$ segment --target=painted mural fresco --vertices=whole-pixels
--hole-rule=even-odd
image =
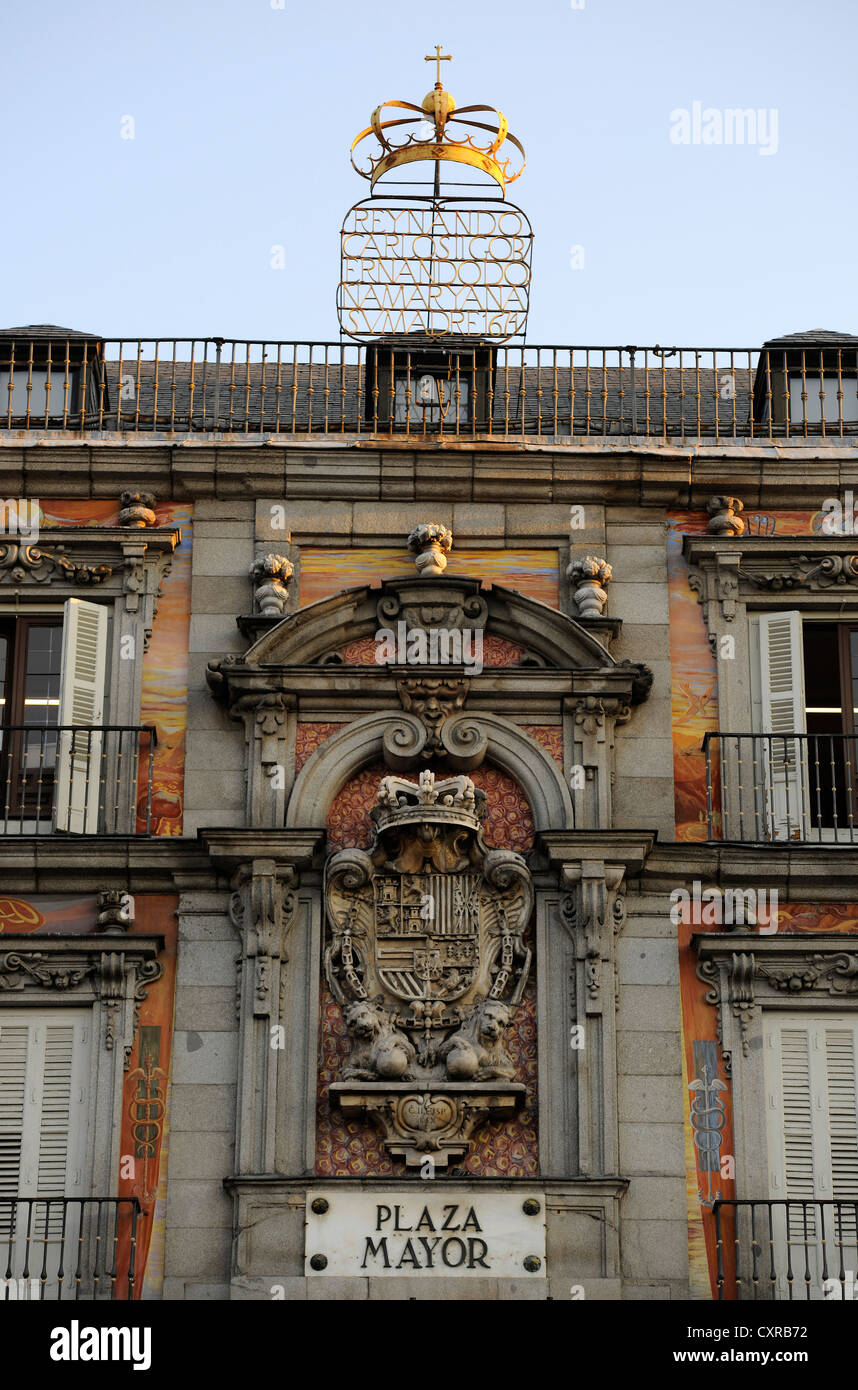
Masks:
[[[733,1152],[731,1088],[717,1041],[717,1011],[704,1000],[709,987],[698,979],[691,937],[702,925],[692,923],[687,909],[678,929],[683,1041],[683,1086],[686,1099],[685,1116],[686,1187],[691,1290],[695,1298],[717,1298],[717,1270],[712,1202],[737,1196],[728,1161]],[[703,735],[718,728],[717,663],[707,641],[702,609],[688,583],[687,566],[681,552],[683,534],[705,534],[708,517],[704,512],[678,511],[669,514],[668,555],[676,836],[681,842],[707,840],[705,759],[702,750]],[[858,932],[858,904],[778,904],[779,933]],[[744,514],[749,535],[808,535],[820,532],[824,513],[805,511]],[[729,1292],[732,1271],[728,1258],[724,1268]],[[716,786],[715,805],[720,804]]]
[[[170,1065],[173,1027],[178,928],[176,895],[156,894],[135,896],[135,920],[129,935],[162,935],[165,943],[158,958],[163,974],[149,985],[138,1009],[139,1023],[123,1087],[120,1163],[115,1193],[120,1197],[137,1197],[143,1212],[136,1229],[135,1273],[135,1298],[159,1298],[163,1281]],[[7,939],[11,945],[15,935],[87,935],[96,933],[97,899],[95,895],[31,895],[23,897],[0,896],[0,941]],[[127,1274],[130,1251],[130,1220],[122,1217],[118,1226],[116,1299],[127,1298]]]
[[[304,606],[330,596],[344,589],[392,578],[413,578],[415,574],[413,559],[404,548],[328,549],[307,547],[302,549],[300,563],[299,605]],[[516,589],[528,596],[556,608],[559,604],[558,571],[558,551],[546,549],[495,550],[454,548],[448,557],[447,576],[480,578],[485,581]]]
[[[148,650],[143,657],[142,689],[140,725],[155,725],[157,741],[153,764],[152,833],[157,836],[180,836],[182,831],[189,638],[193,505],[158,502],[155,508],[157,525],[181,528],[181,541],[174,551],[169,573],[165,576]],[[40,525],[45,529],[66,526],[109,526],[118,524],[118,501],[108,500],[46,500],[41,501]],[[138,803],[137,833],[145,829],[145,795]]]

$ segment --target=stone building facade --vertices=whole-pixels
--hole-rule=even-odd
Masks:
[[[849,1048],[856,1022],[851,818],[827,829],[809,802],[789,837],[774,824],[774,778],[746,776],[742,807],[725,750],[707,812],[705,733],[754,731],[749,634],[763,616],[800,612],[807,626],[850,623],[855,585],[851,534],[825,530],[824,499],[844,496],[855,446],[847,439],[463,441],[69,434],[33,429],[3,434],[3,496],[37,501],[41,525],[36,549],[8,536],[2,560],[3,624],[52,615],[69,629],[69,601],[110,610],[100,771],[99,818],[76,824],[49,819],[17,798],[14,752],[6,760],[0,1034],[11,1050],[16,1025],[90,1020],[80,1079],[87,1103],[68,1122],[76,1174],[17,1172],[19,1198],[137,1198],[142,1215],[135,1294],[160,1298],[676,1298],[736,1293],[713,1250],[714,1202],[795,1197],[766,1127],[770,1031],[782,1026],[793,1049],[821,1022],[829,1054],[834,1173],[812,1133],[805,1145],[827,1213],[852,1194]],[[445,876],[463,862],[479,881],[479,925],[448,958],[444,922],[412,915],[418,940],[394,965],[426,978],[398,993],[384,962],[373,875]],[[377,661],[381,631],[472,633],[454,661],[410,659],[406,644]],[[154,790],[145,806],[146,761],[117,771],[110,727],[158,727]],[[731,889],[762,893],[762,910],[734,923],[704,913]],[[475,1065],[461,1037],[487,999],[500,1005],[501,1051],[471,1026]],[[482,994],[456,991],[473,944],[482,956]],[[452,1206],[451,1245],[416,1244]],[[436,863],[407,856],[426,840],[460,847]],[[354,907],[351,966],[345,970],[342,929]],[[526,890],[510,909],[510,864]],[[138,783],[133,807],[123,801],[126,774]],[[781,1117],[796,1144],[802,1116]],[[372,1048],[388,1036],[387,1070]],[[436,1033],[423,1022],[440,998]],[[3,1083],[16,1086],[12,1049]]]
[[[854,547],[858,338],[820,331],[769,341],[760,351],[509,347],[526,316],[530,237],[526,216],[505,199],[509,168],[490,149],[448,140],[455,109],[439,82],[415,113],[435,135],[403,156],[464,161],[490,174],[505,196],[470,208],[431,194],[422,207],[357,204],[344,229],[340,344],[114,341],[45,324],[0,331],[0,1205],[4,1298],[60,1297],[70,1279],[85,1298],[209,1300],[822,1298],[843,1296],[858,1259],[858,895],[854,889],[858,684],[858,561]],[[429,268],[426,326],[355,294],[380,269],[383,245]],[[461,270],[446,330],[434,321],[451,281],[433,283],[443,248]]]

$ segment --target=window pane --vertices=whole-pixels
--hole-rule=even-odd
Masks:
[[[58,723],[61,677],[62,625],[30,625],[27,635],[27,656],[24,687],[24,705],[22,722],[28,725],[50,726]]]
[[[822,402],[820,398],[820,376],[805,374],[804,386],[807,396],[805,405],[806,415],[802,411],[802,393],[803,385],[801,375],[790,375],[790,423],[801,423],[805,418],[808,423],[819,423],[822,418]],[[842,420],[854,423],[858,420],[858,378],[841,377],[839,388],[843,394],[842,407]],[[826,372],[823,378],[825,418],[826,423],[836,423],[841,417],[838,406],[838,379],[836,373],[830,375]]]
[[[48,410],[48,418],[62,417],[65,410],[69,412],[77,409],[77,398],[76,387],[78,375],[77,369],[70,369],[68,376],[68,392],[66,397],[66,375],[64,363],[59,362],[51,367],[50,373],[46,365],[33,366],[31,376],[28,362],[15,366],[13,374],[8,366],[0,367],[0,416],[9,414],[10,408],[10,379],[12,384],[11,397],[11,415],[15,417],[26,416],[28,409],[31,417],[45,416]]]

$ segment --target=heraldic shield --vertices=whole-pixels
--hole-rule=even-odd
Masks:
[[[532,880],[523,858],[513,851],[488,849],[481,838],[487,799],[466,776],[436,782],[433,772],[423,771],[418,784],[395,777],[383,778],[372,814],[376,832],[370,850],[345,849],[333,855],[327,866],[325,892],[329,931],[324,963],[329,986],[341,1005],[355,1043],[330,1096],[348,1113],[366,1112],[383,1126],[388,1150],[418,1164],[431,1152],[438,1164],[467,1151],[470,1132],[483,1118],[514,1113],[525,1095],[502,1039],[516,1011],[530,969],[531,953],[522,940],[533,906]]]

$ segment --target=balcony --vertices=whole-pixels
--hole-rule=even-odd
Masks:
[[[154,726],[134,727],[107,725],[97,727],[66,725],[43,727],[16,725],[0,729],[0,835],[38,836],[67,834],[128,835],[151,835],[152,829],[153,762],[157,739]]]
[[[136,1198],[0,1198],[0,1300],[76,1301],[129,1300],[134,1299],[138,1230],[142,1209]]]
[[[708,732],[702,741],[706,764],[707,840],[762,843],[779,841],[820,844],[854,844],[858,839],[858,734],[756,734]]]
[[[270,342],[221,339],[104,340],[83,335],[37,337],[34,329],[25,337],[0,336],[0,430],[153,433],[170,435],[196,432],[246,436],[402,436],[414,440],[445,436],[512,441],[519,437],[597,439],[635,436],[666,438],[855,438],[858,434],[858,347],[843,346],[742,349],[576,346],[498,347],[483,340],[429,341],[408,336],[367,346],[336,342]]]
[[[757,1301],[801,1301],[854,1299],[858,1251],[856,1244],[857,1200],[790,1199],[747,1201],[718,1199],[713,1206],[716,1246],[718,1300]]]

